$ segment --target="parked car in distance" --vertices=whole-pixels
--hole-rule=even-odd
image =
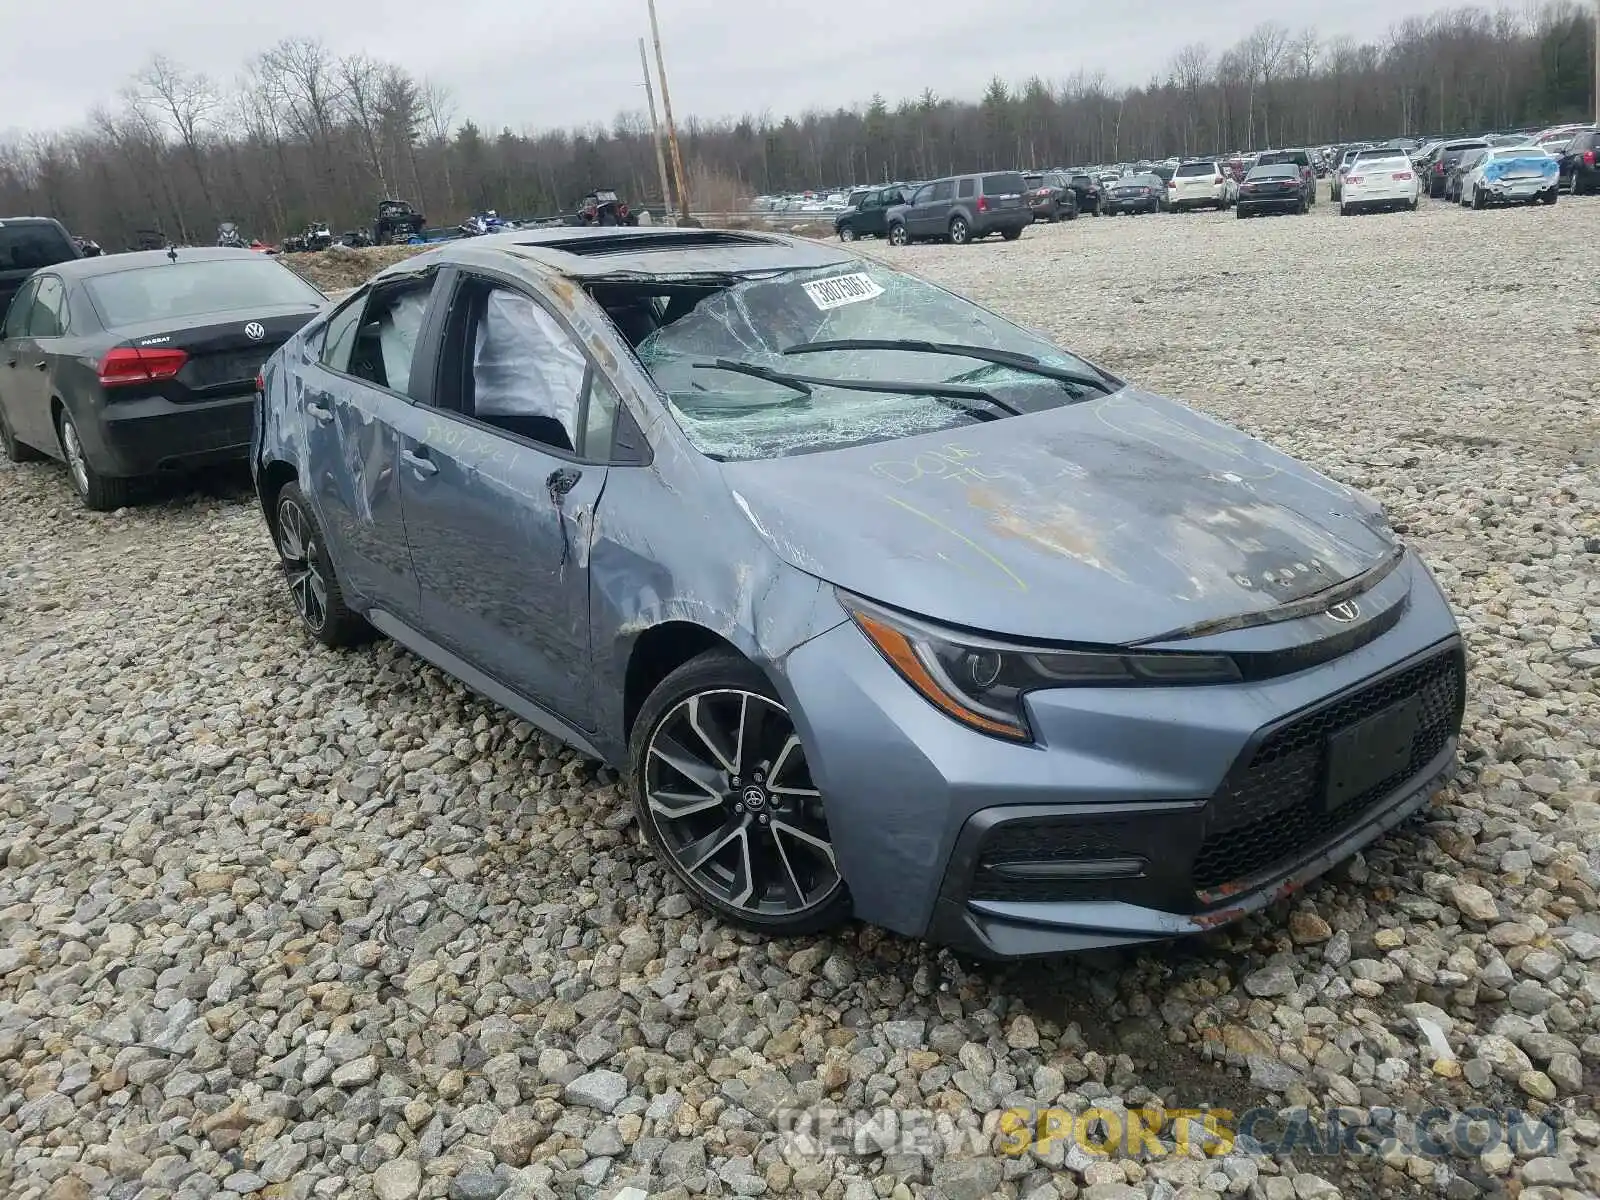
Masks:
[[[1348,173],[1358,153],[1367,148],[1364,143],[1345,147],[1339,154],[1330,178],[1331,200],[1339,201],[1344,176]]]
[[[1448,202],[1455,203],[1460,202],[1462,194],[1461,186],[1464,175],[1491,152],[1489,145],[1465,151],[1446,167],[1443,194],[1441,198]]]
[[[1165,203],[1166,182],[1153,173],[1126,175],[1109,185],[1102,203],[1102,211],[1108,215],[1123,213],[1135,215],[1159,212]]]
[[[1099,178],[1093,174],[1086,172],[1074,172],[1068,174],[1068,181],[1074,193],[1076,206],[1079,212],[1098,216],[1101,212],[1104,188]]]
[[[1343,179],[1338,205],[1341,216],[1382,209],[1417,209],[1420,196],[1420,181],[1407,154],[1399,149],[1365,151],[1355,157]]]
[[[852,241],[862,237],[885,237],[888,231],[887,220],[889,211],[894,207],[905,203],[910,189],[906,186],[897,184],[868,190],[854,194],[860,198],[853,201],[853,205],[834,219],[835,234],[845,241]]]
[[[1301,167],[1292,161],[1257,166],[1252,168],[1241,185],[1235,212],[1238,219],[1274,212],[1307,213],[1308,206],[1305,196],[1305,182]]]
[[[1033,956],[1196,933],[1260,910],[1356,852],[1426,804],[1454,767],[1465,694],[1463,641],[1438,585],[1372,501],[1245,434],[1138,388],[955,294],[829,244],[737,230],[561,230],[447,243],[387,270],[292,338],[264,367],[253,477],[300,625],[323,644],[349,644],[375,628],[539,728],[618,768],[642,835],[681,889],[727,922],[771,936],[803,935],[855,919],[985,956]]]
[[[102,511],[125,506],[142,478],[246,457],[251,435],[256,374],[267,356],[320,309],[327,297],[282,264],[247,249],[209,248],[138,252],[66,261],[34,273],[15,295],[0,331],[0,443],[15,462],[52,456],[65,462],[72,482],[86,507]]]
[[[1225,173],[1215,159],[1183,163],[1176,168],[1171,179],[1167,183],[1169,208],[1176,212],[1205,207],[1223,210],[1228,206],[1228,191]]]
[[[1424,178],[1424,185],[1430,198],[1445,198],[1450,173],[1464,153],[1469,151],[1487,149],[1487,140],[1480,138],[1443,141],[1435,146],[1421,167]]]
[[[4,314],[6,307],[27,278],[36,270],[83,257],[82,252],[64,226],[52,218],[23,216],[0,218],[0,315]]]
[[[1559,178],[1561,185],[1571,190],[1574,195],[1583,195],[1600,191],[1600,133],[1593,128],[1576,132],[1565,145],[1558,161]]]
[[[1035,220],[1043,220],[1053,223],[1058,221],[1075,219],[1078,214],[1076,195],[1064,173],[1057,171],[1023,174],[1027,202]]]
[[[998,232],[1006,240],[1014,240],[1033,223],[1034,216],[1024,197],[1025,185],[1020,172],[994,172],[950,177],[929,182],[916,189],[906,204],[892,206],[887,215],[887,234],[890,244],[902,245],[916,240],[941,240],[960,245]]]
[[[1302,193],[1309,208],[1317,202],[1317,176],[1309,155],[1305,149],[1282,149],[1262,152],[1258,157],[1256,165],[1261,166],[1291,164],[1297,167],[1300,176]]]
[[[1461,160],[1472,164],[1460,178],[1457,198],[1462,205],[1478,209],[1508,203],[1556,203],[1559,189],[1559,164],[1536,146],[1525,145],[1518,147],[1501,147],[1473,153]]]

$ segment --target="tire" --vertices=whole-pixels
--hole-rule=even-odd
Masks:
[[[1236,206],[1235,211],[1236,219],[1242,220],[1247,218],[1248,212],[1241,206]]]
[[[1309,212],[1309,207],[1306,201],[1302,200],[1295,211],[1297,215],[1305,215]]]
[[[764,672],[731,650],[712,650],[672,671],[647,697],[630,737],[628,782],[638,822],[657,857],[701,905],[741,928],[776,937],[811,934],[840,925],[851,915],[850,895],[835,862],[820,795],[813,785],[794,724]],[[762,712],[762,721],[748,722],[751,711]]]
[[[297,483],[289,483],[278,494],[274,502],[271,530],[299,622],[304,630],[323,645],[334,649],[370,640],[373,631],[366,621],[347,607],[314,512]]]
[[[948,225],[947,234],[948,239],[951,244],[960,245],[968,244],[971,240],[970,227],[966,219],[960,216],[952,217]]]
[[[853,226],[846,225],[839,230],[839,236],[842,242],[852,242],[856,240],[857,236]]]
[[[1558,200],[1558,188],[1551,188],[1545,195],[1544,204],[1554,206]]]
[[[1005,241],[1016,241],[1021,237],[1023,230],[1019,228],[1007,229],[1002,231],[1002,236]]]
[[[896,246],[904,246],[908,244],[909,240],[906,228],[902,223],[896,222],[889,225],[886,236],[889,244]]]
[[[126,507],[132,494],[134,481],[127,478],[102,476],[88,461],[75,425],[69,412],[64,407],[57,418],[57,431],[70,479],[85,506],[93,511],[104,512]]]
[[[1472,190],[1470,200],[1470,206],[1475,210],[1482,210],[1487,207],[1487,202],[1481,189],[1475,185]]]
[[[43,452],[17,440],[5,415],[3,407],[0,407],[0,449],[12,463],[24,463],[42,461],[47,457]]]

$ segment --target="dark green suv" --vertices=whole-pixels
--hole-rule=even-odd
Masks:
[[[882,237],[887,233],[887,213],[891,206],[905,203],[909,190],[907,185],[895,184],[861,192],[856,204],[849,208],[835,219],[835,232],[843,241],[850,241],[869,236]]]

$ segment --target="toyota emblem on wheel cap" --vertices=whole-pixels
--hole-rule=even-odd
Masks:
[[[1357,619],[1360,613],[1357,603],[1352,600],[1347,600],[1329,607],[1326,611],[1326,616],[1339,623],[1350,623]]]
[[[249,322],[244,327],[244,332],[246,336],[252,340],[262,340],[265,336],[266,331],[261,323],[257,322]]]

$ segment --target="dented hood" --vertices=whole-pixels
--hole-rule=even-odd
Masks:
[[[1144,640],[1204,622],[1263,612],[1357,576],[1392,553],[1393,542],[1378,505],[1260,442],[1166,399],[1128,388],[1096,401],[960,429],[849,448],[721,467],[735,501],[778,555],[794,566],[861,595],[941,622],[1021,638],[1121,643]]]

